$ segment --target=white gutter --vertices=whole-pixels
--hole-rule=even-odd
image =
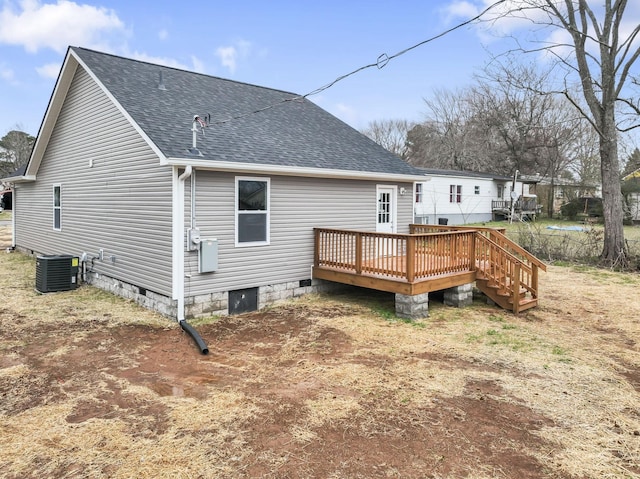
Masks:
[[[178,158],[170,157],[160,164],[184,167],[189,165],[195,168],[213,171],[220,171],[259,174],[269,174],[287,176],[299,176],[306,177],[351,179],[381,181],[413,182],[418,181],[422,182],[429,181],[428,177],[424,175],[395,174],[375,172],[329,169],[324,168],[296,167],[276,165],[234,162],[200,159]]]
[[[192,166],[186,166],[185,171],[180,175],[178,175],[178,166],[173,166],[173,190],[172,213],[173,224],[172,225],[173,234],[172,255],[172,269],[173,273],[172,281],[173,299],[177,301],[177,320],[180,322],[185,320],[185,278],[184,274],[185,256],[184,234],[185,236],[184,219],[185,193],[185,181],[192,175]]]

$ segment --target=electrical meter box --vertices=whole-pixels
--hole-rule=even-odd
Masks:
[[[201,239],[199,245],[199,251],[198,255],[199,259],[199,273],[215,272],[218,268],[218,239]]]
[[[72,290],[77,288],[77,281],[79,266],[79,258],[71,255],[43,255],[36,257],[36,290],[43,293]]]

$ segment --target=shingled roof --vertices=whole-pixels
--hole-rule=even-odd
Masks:
[[[310,101],[296,94],[107,54],[72,46],[70,50],[107,90],[167,159],[196,159],[208,161],[286,167],[294,169],[320,169],[418,176],[424,174]],[[212,117],[209,126],[197,138],[197,148],[201,154],[197,156],[189,152],[192,142],[192,123],[194,115]]]

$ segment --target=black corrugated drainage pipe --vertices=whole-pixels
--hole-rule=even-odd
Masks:
[[[199,348],[201,353],[205,355],[209,353],[209,350],[206,344],[199,334],[190,324],[185,321],[187,320],[180,320],[179,323],[182,329],[190,335],[194,340]]]

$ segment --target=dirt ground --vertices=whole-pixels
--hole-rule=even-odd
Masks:
[[[469,308],[454,309],[432,300],[430,317],[412,324],[394,318],[391,295],[355,289],[336,296],[310,296],[254,313],[192,322],[208,345],[211,354],[201,355],[190,337],[169,320],[85,285],[73,292],[39,294],[34,291],[34,259],[0,251],[0,477],[7,478],[423,478],[640,478],[640,276],[572,267],[552,267],[542,277],[542,305],[517,317],[478,300]]]

